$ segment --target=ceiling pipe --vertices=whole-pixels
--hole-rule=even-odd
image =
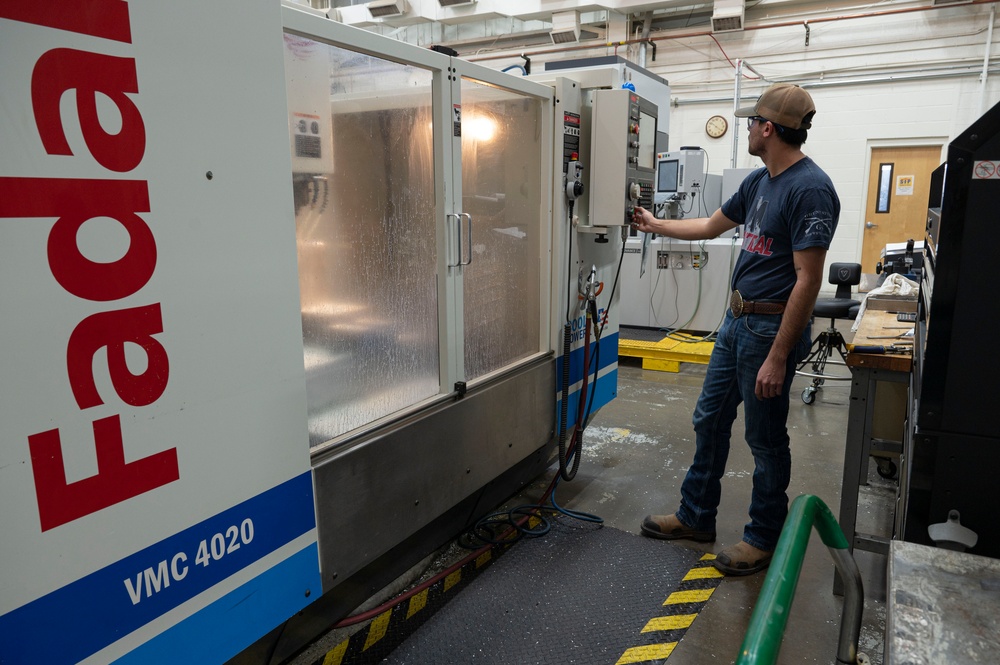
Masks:
[[[850,14],[837,16],[812,18],[808,19],[809,25],[855,19],[880,17],[950,8],[955,5],[945,4]],[[611,43],[602,43],[594,42],[537,51],[527,54],[533,56],[537,56],[583,50],[595,49],[641,43],[642,39],[632,39]],[[801,25],[805,24],[806,20],[794,20],[744,27],[744,32]],[[695,32],[656,37],[650,37],[646,40],[651,42],[672,40],[686,38],[712,36],[713,32],[709,30]],[[514,57],[509,54],[502,55],[488,55],[464,58],[470,61],[476,62]],[[1000,0],[972,0],[974,1],[960,6],[995,5]]]
[[[803,88],[826,88],[875,84],[969,77],[981,77],[981,70],[966,67],[947,72],[907,74],[906,75],[888,74],[859,78],[847,77],[836,80],[825,79],[821,81],[805,82],[797,84]],[[710,97],[686,98],[682,99],[674,98],[671,103],[672,106],[685,106],[699,104],[721,104],[733,102],[731,95]],[[990,68],[990,73],[996,74],[1000,72],[1000,68],[995,66]]]

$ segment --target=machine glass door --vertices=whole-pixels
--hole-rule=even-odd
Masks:
[[[434,143],[433,69],[399,62],[287,31],[284,44],[299,268],[309,439],[312,448],[439,395],[441,391],[441,355],[439,337],[438,235]]]
[[[465,225],[462,299],[465,378],[471,381],[538,353],[543,345],[541,308],[542,248],[548,244],[543,218],[543,185],[549,177],[543,174],[543,113],[544,99],[463,75],[460,85],[461,109],[461,211]]]

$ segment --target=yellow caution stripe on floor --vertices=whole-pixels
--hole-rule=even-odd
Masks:
[[[342,665],[344,655],[349,645],[349,640],[345,640],[340,643],[332,650],[327,653],[322,661],[322,665]]]
[[[673,592],[664,603],[664,605],[672,605],[698,603],[706,602],[711,596],[715,589],[698,589],[696,590],[690,590]]]
[[[664,660],[670,655],[688,628],[692,625],[698,614],[711,597],[718,585],[725,576],[710,563],[716,556],[710,553],[702,556],[698,562],[683,577],[676,590],[671,593],[663,603],[666,613],[662,616],[652,617],[640,631],[637,641],[644,639],[656,641],[626,649],[615,665],[629,665]]]
[[[509,544],[498,544],[430,586],[381,613],[347,639],[338,644],[321,658],[315,661],[313,665],[368,665],[381,662],[388,653],[405,639],[451,597],[509,548]]]
[[[664,659],[668,657],[676,646],[676,641],[671,643],[647,645],[639,647],[628,648],[615,665],[626,665]]]
[[[683,581],[688,581],[696,579],[711,579],[724,577],[724,574],[713,566],[706,566],[698,568],[692,568],[684,578]]]
[[[428,596],[428,589],[425,589],[410,598],[407,614],[407,619],[411,618],[418,612],[426,607]]]
[[[698,614],[686,614],[684,615],[677,615],[657,617],[650,620],[642,630],[643,633],[655,631],[660,631],[684,629],[689,628]]]

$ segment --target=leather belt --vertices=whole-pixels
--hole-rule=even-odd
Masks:
[[[734,290],[731,297],[730,306],[730,310],[734,317],[738,318],[744,314],[756,314],[779,315],[783,313],[785,309],[786,303],[773,301],[769,302],[761,302],[744,300],[742,296],[738,290]]]

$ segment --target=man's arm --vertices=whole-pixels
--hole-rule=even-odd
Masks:
[[[812,314],[822,282],[822,274],[827,249],[820,247],[812,247],[806,249],[792,252],[797,279],[786,305],[779,330],[768,356],[758,373],[755,388],[755,394],[758,399],[764,399],[780,395],[785,377],[787,358],[800,338]]]
[[[636,205],[633,217],[633,227],[643,232],[652,233],[681,240],[701,240],[715,238],[724,232],[734,228],[737,224],[724,215],[719,208],[711,217],[674,220],[656,219],[649,211]]]

